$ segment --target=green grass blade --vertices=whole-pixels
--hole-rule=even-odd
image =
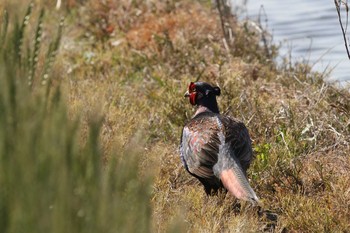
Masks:
[[[29,71],[28,82],[29,86],[32,86],[33,82],[33,80],[36,70],[39,58],[39,54],[42,40],[43,26],[43,24],[44,10],[42,9],[39,16],[37,25],[36,30],[34,41],[34,46],[33,44],[34,49],[31,56],[31,60],[30,65],[31,65]]]
[[[1,51],[5,46],[4,45],[6,38],[9,22],[9,16],[7,11],[5,9],[3,12],[2,21],[0,25],[0,43],[2,46],[0,48]]]

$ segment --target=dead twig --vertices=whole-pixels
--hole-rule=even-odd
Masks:
[[[271,48],[271,43],[269,43],[266,35],[267,33],[267,28],[268,22],[267,15],[263,6],[263,4],[260,8],[259,12],[258,23],[259,28],[261,31],[261,37],[264,47],[266,55],[269,59],[272,59],[272,55],[270,50]],[[261,21],[262,21],[262,17],[266,18],[265,19],[265,30],[264,28]]]
[[[234,29],[235,21],[234,17],[231,12],[231,6],[224,0],[216,0],[217,9],[218,9],[220,17],[222,30],[224,35],[224,39],[228,48],[232,50],[233,50],[233,40],[235,35],[234,34]]]
[[[334,1],[336,8],[338,16],[340,26],[342,31],[343,37],[345,43],[345,47],[347,52],[348,57],[350,60],[350,55],[349,46],[347,41],[346,34],[348,23],[348,14],[349,8],[347,2],[343,2],[340,0],[334,0]],[[344,28],[342,20],[340,11],[341,7],[341,3],[343,3],[346,9],[346,19],[345,30]]]

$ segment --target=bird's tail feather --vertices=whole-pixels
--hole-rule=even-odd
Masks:
[[[243,200],[249,201],[253,203],[258,203],[259,201],[258,197],[257,196],[249,184],[247,179],[244,175],[242,171],[236,168],[230,168],[223,170],[220,174],[220,178],[225,188],[236,197]]]
[[[221,144],[219,148],[219,159],[218,163],[214,167],[214,172],[220,179],[227,190],[239,199],[241,199],[255,203],[259,203],[259,200],[253,189],[252,189],[246,176],[239,162],[235,157],[230,154],[230,150],[229,145],[226,144],[224,136],[222,132],[218,134]]]

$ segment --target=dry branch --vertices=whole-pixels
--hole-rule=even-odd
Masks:
[[[225,41],[232,52],[233,48],[232,45],[233,47],[234,30],[235,20],[232,14],[231,13],[231,7],[227,1],[223,0],[216,0],[216,4],[220,15],[221,24],[224,36]]]
[[[341,25],[341,28],[346,49],[349,60],[350,58],[350,53],[349,48],[348,41],[346,37],[347,28],[348,24],[348,14],[349,8],[347,2],[335,0],[334,1],[336,8],[338,16],[340,27]],[[346,9],[346,17],[345,30],[344,28],[341,16],[341,11],[340,13],[341,8],[341,4],[345,4],[344,5]]]

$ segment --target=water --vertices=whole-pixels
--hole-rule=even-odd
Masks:
[[[321,72],[325,70],[331,70],[329,81],[338,81],[342,84],[350,83],[350,61],[347,56],[335,6],[333,0],[322,0],[314,1],[296,0],[292,1],[270,0],[247,0],[243,14],[240,11],[239,15],[246,17],[253,20],[258,18],[260,9],[262,5],[267,15],[261,19],[267,18],[268,30],[273,34],[273,42],[278,44],[281,43],[280,56],[287,56],[291,53],[293,60],[302,61],[307,61],[313,66],[313,70]],[[232,6],[242,6],[244,0],[232,0]],[[350,38],[350,31],[346,36]],[[345,23],[345,16],[343,20]]]

